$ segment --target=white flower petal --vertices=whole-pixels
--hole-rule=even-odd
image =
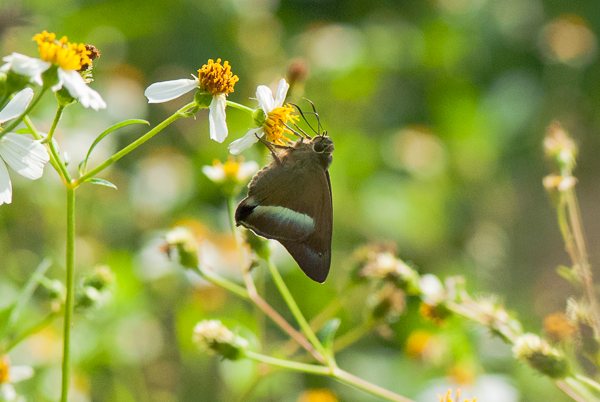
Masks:
[[[43,72],[50,68],[51,63],[36,58],[32,58],[18,53],[12,53],[12,54],[3,58],[4,61],[9,65],[11,70],[18,74],[30,77],[31,81],[32,81],[39,85],[43,84],[41,76]]]
[[[228,148],[231,154],[236,155],[240,154],[241,152],[250,147],[258,141],[257,134],[259,138],[264,135],[264,131],[260,128],[256,128],[250,130],[242,137],[236,140],[229,144]]]
[[[214,96],[209,106],[209,118],[210,138],[215,141],[222,143],[228,135],[228,131],[226,121],[226,94],[219,94]]]
[[[64,85],[70,94],[76,99],[86,108],[92,108],[93,110],[97,110],[106,108],[106,104],[100,95],[95,90],[91,89],[78,72],[74,70],[64,70],[59,67],[58,72],[59,79]]]
[[[287,93],[289,89],[289,85],[286,81],[286,80],[282,78],[278,83],[278,87],[276,91],[274,102],[274,107],[279,107],[283,106],[284,103],[287,96]]]
[[[262,109],[265,114],[267,114],[275,108],[273,96],[271,89],[267,86],[263,85],[259,85],[256,91],[256,95],[259,105]]]
[[[202,167],[202,172],[212,181],[217,183],[222,182],[225,178],[225,173],[222,166],[208,166],[208,165]]]
[[[3,123],[7,121],[17,117],[24,112],[31,101],[33,97],[33,90],[30,88],[25,88],[17,93],[9,102],[0,113],[0,123]]]
[[[258,171],[259,167],[258,163],[254,161],[249,161],[241,164],[241,165],[238,172],[238,179],[241,181],[245,180],[250,177],[255,173]]]
[[[5,384],[0,384],[0,400],[8,402],[12,402],[17,400],[17,395],[16,391],[14,387],[11,383],[3,383]]]
[[[29,366],[12,366],[10,369],[10,379],[12,383],[14,383],[29,379],[33,376],[34,372],[33,368]]]
[[[1,159],[0,162],[0,205],[5,204],[10,204],[12,201],[12,188],[9,174],[5,164]]]
[[[184,79],[179,79],[177,80],[165,81],[152,84],[145,90],[144,94],[148,99],[148,103],[162,103],[179,97],[189,92],[198,86],[198,80]]]
[[[49,156],[44,146],[38,141],[34,140],[28,136],[8,133],[0,139],[0,157],[13,169],[21,175],[29,179],[35,180],[42,176],[44,167],[49,160]]]
[[[439,303],[444,299],[445,295],[445,291],[444,287],[442,283],[438,277],[432,274],[426,274],[421,276],[419,284],[421,290],[422,296],[424,302],[431,305],[435,305]]]

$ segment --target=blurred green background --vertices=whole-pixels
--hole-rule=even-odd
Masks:
[[[142,92],[152,82],[188,77],[210,58],[229,59],[240,81],[230,99],[253,107],[256,84],[275,85],[295,59],[309,67],[306,80],[294,89],[293,98],[307,97],[314,101],[336,148],[331,170],[334,204],[333,270],[325,286],[309,281],[283,252],[278,263],[303,310],[311,317],[332,298],[344,298],[338,291],[349,274],[351,251],[369,241],[393,241],[402,257],[424,271],[442,275],[464,274],[473,293],[496,292],[530,329],[539,333],[544,315],[564,309],[565,299],[574,291],[554,273],[558,264],[567,263],[553,208],[540,182],[549,171],[541,148],[545,127],[554,119],[560,120],[581,144],[578,185],[593,262],[599,258],[598,198],[600,81],[597,34],[600,28],[600,8],[595,0],[573,2],[532,0],[324,1],[229,0],[219,1],[48,0],[16,1],[0,0],[0,47],[2,56],[14,51],[36,57],[32,34],[47,29],[77,42],[93,43],[103,52],[95,67],[95,87],[108,103],[107,111],[97,112],[69,107],[55,136],[75,167],[96,135],[110,124],[128,118],[146,118],[154,125],[190,98],[148,107]],[[201,166],[227,158],[227,147],[209,140],[207,113],[199,112],[197,118],[180,121],[102,175],[118,185],[118,191],[92,185],[79,190],[77,272],[83,274],[99,263],[109,265],[117,275],[114,298],[107,306],[75,319],[76,401],[230,401],[243,394],[256,368],[251,363],[224,363],[198,352],[191,342],[191,327],[202,318],[224,318],[226,323],[253,331],[260,326],[250,306],[184,273],[160,254],[163,230],[185,221],[204,237],[203,256],[224,274],[236,278],[240,269],[228,227],[225,203],[216,186],[201,173]],[[482,401],[496,401],[502,386],[514,393],[500,401],[561,401],[565,398],[547,381],[512,359],[510,349],[474,326],[453,324],[441,329],[426,322],[411,307],[386,338],[374,333],[339,356],[342,367],[418,400],[438,400],[422,393],[453,379],[477,387],[472,394]],[[0,304],[9,303],[44,255],[56,261],[51,275],[63,278],[64,194],[55,172],[48,168],[42,181],[30,182],[14,177],[13,205],[0,207]],[[55,400],[59,389],[60,322],[16,349],[13,363],[34,365],[38,375],[18,387],[36,401]],[[343,401],[374,401],[361,393],[320,378],[279,373],[264,380],[246,401],[296,401],[305,389],[328,387]],[[428,331],[440,341],[444,359],[415,359],[405,352],[407,338],[417,329]],[[142,133],[134,127],[106,140],[94,155],[91,166]],[[245,114],[228,109],[229,140],[240,136],[253,124]],[[48,96],[34,119],[42,130],[50,128],[55,105]],[[362,319],[358,302],[348,301],[342,315],[346,329]],[[285,309],[268,283],[267,296],[285,314]],[[257,146],[245,158],[265,162]],[[266,338],[274,342],[280,335],[273,329]]]

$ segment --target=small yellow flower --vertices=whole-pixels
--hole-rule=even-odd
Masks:
[[[327,389],[311,389],[302,393],[299,397],[297,402],[337,402],[339,401],[335,394],[331,391]]]
[[[454,397],[452,395],[452,390],[448,390],[446,394],[447,395],[442,396],[439,398],[439,402],[476,402],[477,400],[476,398],[470,399],[466,399],[462,400],[461,397],[461,393],[460,389],[458,390],[457,390]]]
[[[284,79],[280,79],[275,95],[268,86],[262,85],[258,86],[256,92],[256,98],[259,104],[258,113],[262,115],[262,119],[256,118],[258,127],[251,129],[242,137],[234,141],[229,145],[229,149],[232,154],[236,155],[256,143],[260,137],[265,137],[268,142],[278,145],[288,145],[293,141],[285,135],[293,133],[288,125],[296,123],[299,119],[292,106],[288,104],[284,104],[287,94],[290,85]]]
[[[33,40],[38,44],[38,50],[40,54],[40,58],[45,61],[56,65],[65,70],[73,70],[80,71],[91,66],[92,62],[90,57],[92,53],[85,44],[68,42],[68,38],[64,36],[59,40],[56,39],[56,34],[44,31],[33,36]]]
[[[9,70],[17,74],[28,77],[30,81],[40,85],[49,84],[44,82],[43,74],[53,66],[56,66],[56,77],[51,84],[52,90],[56,92],[64,87],[74,99],[78,100],[82,106],[96,110],[106,108],[106,104],[100,95],[88,86],[91,80],[89,76],[91,71],[92,60],[99,56],[99,51],[91,45],[69,42],[66,36],[57,39],[56,34],[44,31],[35,35],[32,39],[37,43],[40,58],[34,58],[18,53],[13,53],[3,58],[4,63],[0,70]]]
[[[405,347],[406,354],[411,357],[417,359],[422,358],[427,355],[434,338],[430,332],[422,330],[416,330],[411,333],[407,339]]]
[[[279,107],[275,108],[267,114],[263,127],[265,134],[266,140],[277,145],[284,145],[289,144],[292,140],[285,135],[293,132],[286,126],[298,122],[299,118],[294,112],[293,107],[288,104]]]
[[[255,161],[244,162],[242,157],[235,158],[230,156],[224,163],[218,160],[214,159],[212,166],[204,166],[202,169],[203,173],[211,180],[216,183],[222,183],[226,182],[238,184],[245,182],[249,178],[258,170],[259,166]]]
[[[0,358],[0,384],[2,384],[10,382],[10,364],[7,356],[3,356],[1,357]]]
[[[567,340],[573,337],[577,330],[575,326],[568,318],[564,313],[560,312],[556,312],[549,315],[544,318],[544,329],[545,331],[551,339],[558,342]]]
[[[222,65],[220,57],[215,62],[212,58],[198,70],[199,87],[212,95],[227,94],[234,92],[234,87],[240,78],[232,73],[230,64],[226,60]]]
[[[179,97],[193,90],[205,91],[211,95],[212,99],[209,105],[209,126],[210,138],[220,143],[224,141],[228,134],[228,130],[226,122],[226,117],[227,95],[233,92],[235,84],[239,80],[238,76],[232,73],[230,64],[226,60],[222,65],[219,57],[216,62],[212,58],[198,70],[198,77],[193,79],[180,79],[153,83],[146,89],[144,93],[147,98],[149,103],[161,103],[169,101]]]

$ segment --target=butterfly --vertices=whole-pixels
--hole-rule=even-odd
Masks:
[[[313,137],[303,133],[297,141],[289,146],[276,146],[266,143],[273,155],[273,161],[254,176],[248,187],[248,195],[238,205],[235,214],[236,225],[241,225],[261,236],[279,241],[288,251],[308,277],[317,282],[323,283],[327,277],[330,270],[333,217],[331,185],[328,170],[332,160],[333,142],[324,132]]]

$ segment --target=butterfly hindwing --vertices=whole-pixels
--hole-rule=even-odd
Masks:
[[[328,172],[323,166],[317,163],[304,163],[303,158],[298,158],[292,155],[285,155],[262,170],[255,176],[249,186],[248,196],[241,201],[236,211],[236,222],[252,230],[259,235],[280,241],[298,263],[302,270],[311,278],[322,283],[328,274],[331,254],[332,210],[331,190]]]

